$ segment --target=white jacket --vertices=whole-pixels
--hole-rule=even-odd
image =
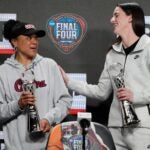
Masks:
[[[141,122],[140,121],[139,127],[145,127],[150,128],[150,113],[149,115],[147,104],[150,104],[150,39],[147,35],[143,35],[140,39],[135,48],[126,58],[126,56],[123,49],[122,48],[122,43],[113,45],[111,50],[107,54],[104,68],[100,77],[97,85],[94,85],[76,81],[70,80],[69,79],[68,88],[73,90],[81,94],[92,98],[96,98],[100,100],[100,101],[105,100],[107,99],[112,91],[114,92],[113,96],[113,100],[110,109],[108,124],[108,126],[113,127],[121,127],[123,126],[123,122],[120,104],[116,96],[116,87],[113,80],[113,73],[111,69],[114,64],[119,63],[124,69],[124,74],[125,86],[130,89],[131,89],[134,94],[133,104],[138,117]]]

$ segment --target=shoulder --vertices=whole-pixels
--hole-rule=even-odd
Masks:
[[[57,62],[53,59],[51,58],[43,57],[41,61],[40,60],[40,65],[41,67],[47,69],[45,70],[49,70],[49,69],[54,71],[54,73],[57,69],[58,71],[58,66]]]
[[[0,80],[4,80],[4,82],[6,78],[11,74],[12,74],[12,70],[9,65],[5,64],[1,64],[0,67]]]
[[[148,35],[144,34],[140,39],[138,43],[138,47],[142,49],[143,49],[148,46],[150,45],[150,37]]]
[[[55,60],[51,58],[46,57],[42,57],[42,58],[41,62],[44,68],[45,65],[48,66],[46,65],[51,66],[56,66],[57,64]]]
[[[0,71],[1,73],[0,74],[4,72],[9,69],[10,69],[9,65],[8,65],[4,63],[5,64],[1,64],[0,67]]]

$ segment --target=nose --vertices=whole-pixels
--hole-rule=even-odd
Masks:
[[[110,20],[111,23],[114,23],[114,15]]]

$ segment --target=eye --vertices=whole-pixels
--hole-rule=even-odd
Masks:
[[[117,14],[115,14],[115,16],[117,19],[119,15]]]
[[[119,16],[119,15],[116,11],[113,16],[116,18],[120,17]]]
[[[28,36],[30,40],[32,39],[32,35],[31,35],[29,36]]]
[[[27,35],[25,39],[27,40],[30,40],[30,37],[28,36]]]

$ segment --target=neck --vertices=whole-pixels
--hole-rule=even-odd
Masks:
[[[127,38],[123,38],[122,41],[123,44],[125,48],[129,47],[139,39],[139,37],[135,35],[136,36],[127,36]]]
[[[26,57],[21,55],[16,54],[16,60],[25,66],[25,67],[32,63],[33,58]]]
[[[126,48],[130,46],[138,40],[139,38],[135,33],[133,30],[134,29],[128,29],[126,32],[125,30],[123,35],[121,35],[123,46]]]

